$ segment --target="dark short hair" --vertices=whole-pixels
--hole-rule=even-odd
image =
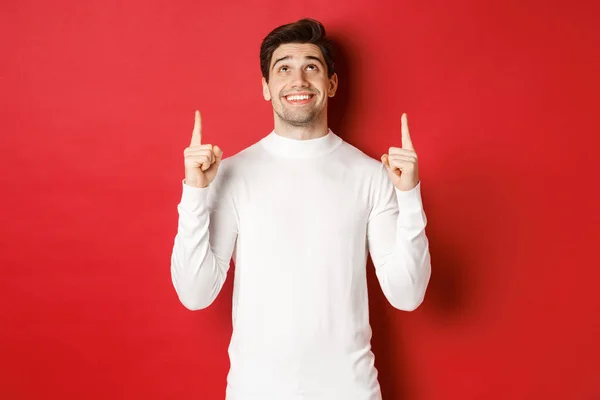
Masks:
[[[273,54],[280,45],[291,43],[306,43],[316,45],[320,50],[326,62],[328,77],[331,78],[335,71],[334,62],[334,51],[332,42],[326,36],[325,28],[320,22],[313,19],[305,18],[298,21],[280,26],[271,31],[264,39],[260,48],[260,67],[264,78],[269,81],[269,69]]]

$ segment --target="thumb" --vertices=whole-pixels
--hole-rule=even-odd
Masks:
[[[388,154],[384,154],[381,158],[382,162],[386,168],[389,175],[391,177],[395,180],[395,177],[400,176],[401,172],[400,170],[395,168],[391,166],[389,162],[389,158]]]
[[[217,145],[213,146],[213,153],[215,157],[215,163],[218,165],[221,161],[223,154],[223,152]]]
[[[388,169],[389,172],[390,168],[389,161],[388,156],[389,155],[385,154],[381,156],[382,164],[383,162],[384,166]]]

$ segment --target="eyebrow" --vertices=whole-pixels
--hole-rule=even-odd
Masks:
[[[309,55],[304,57],[306,58],[305,59],[313,60],[318,62],[323,68],[324,66],[323,61],[318,57]],[[284,57],[277,59],[273,65],[272,69],[273,68],[281,61],[283,61],[291,58],[291,56],[284,56]]]

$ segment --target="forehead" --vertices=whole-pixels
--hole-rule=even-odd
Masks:
[[[323,61],[323,57],[321,51],[319,47],[313,44],[307,43],[288,43],[279,46],[274,52],[271,59],[271,64],[275,63],[276,60],[283,57],[287,57],[302,59],[307,56],[317,57]]]

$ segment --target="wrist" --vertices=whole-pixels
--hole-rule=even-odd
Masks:
[[[191,178],[185,178],[184,180],[184,184],[191,187],[198,188],[206,188],[208,185],[204,180]]]

